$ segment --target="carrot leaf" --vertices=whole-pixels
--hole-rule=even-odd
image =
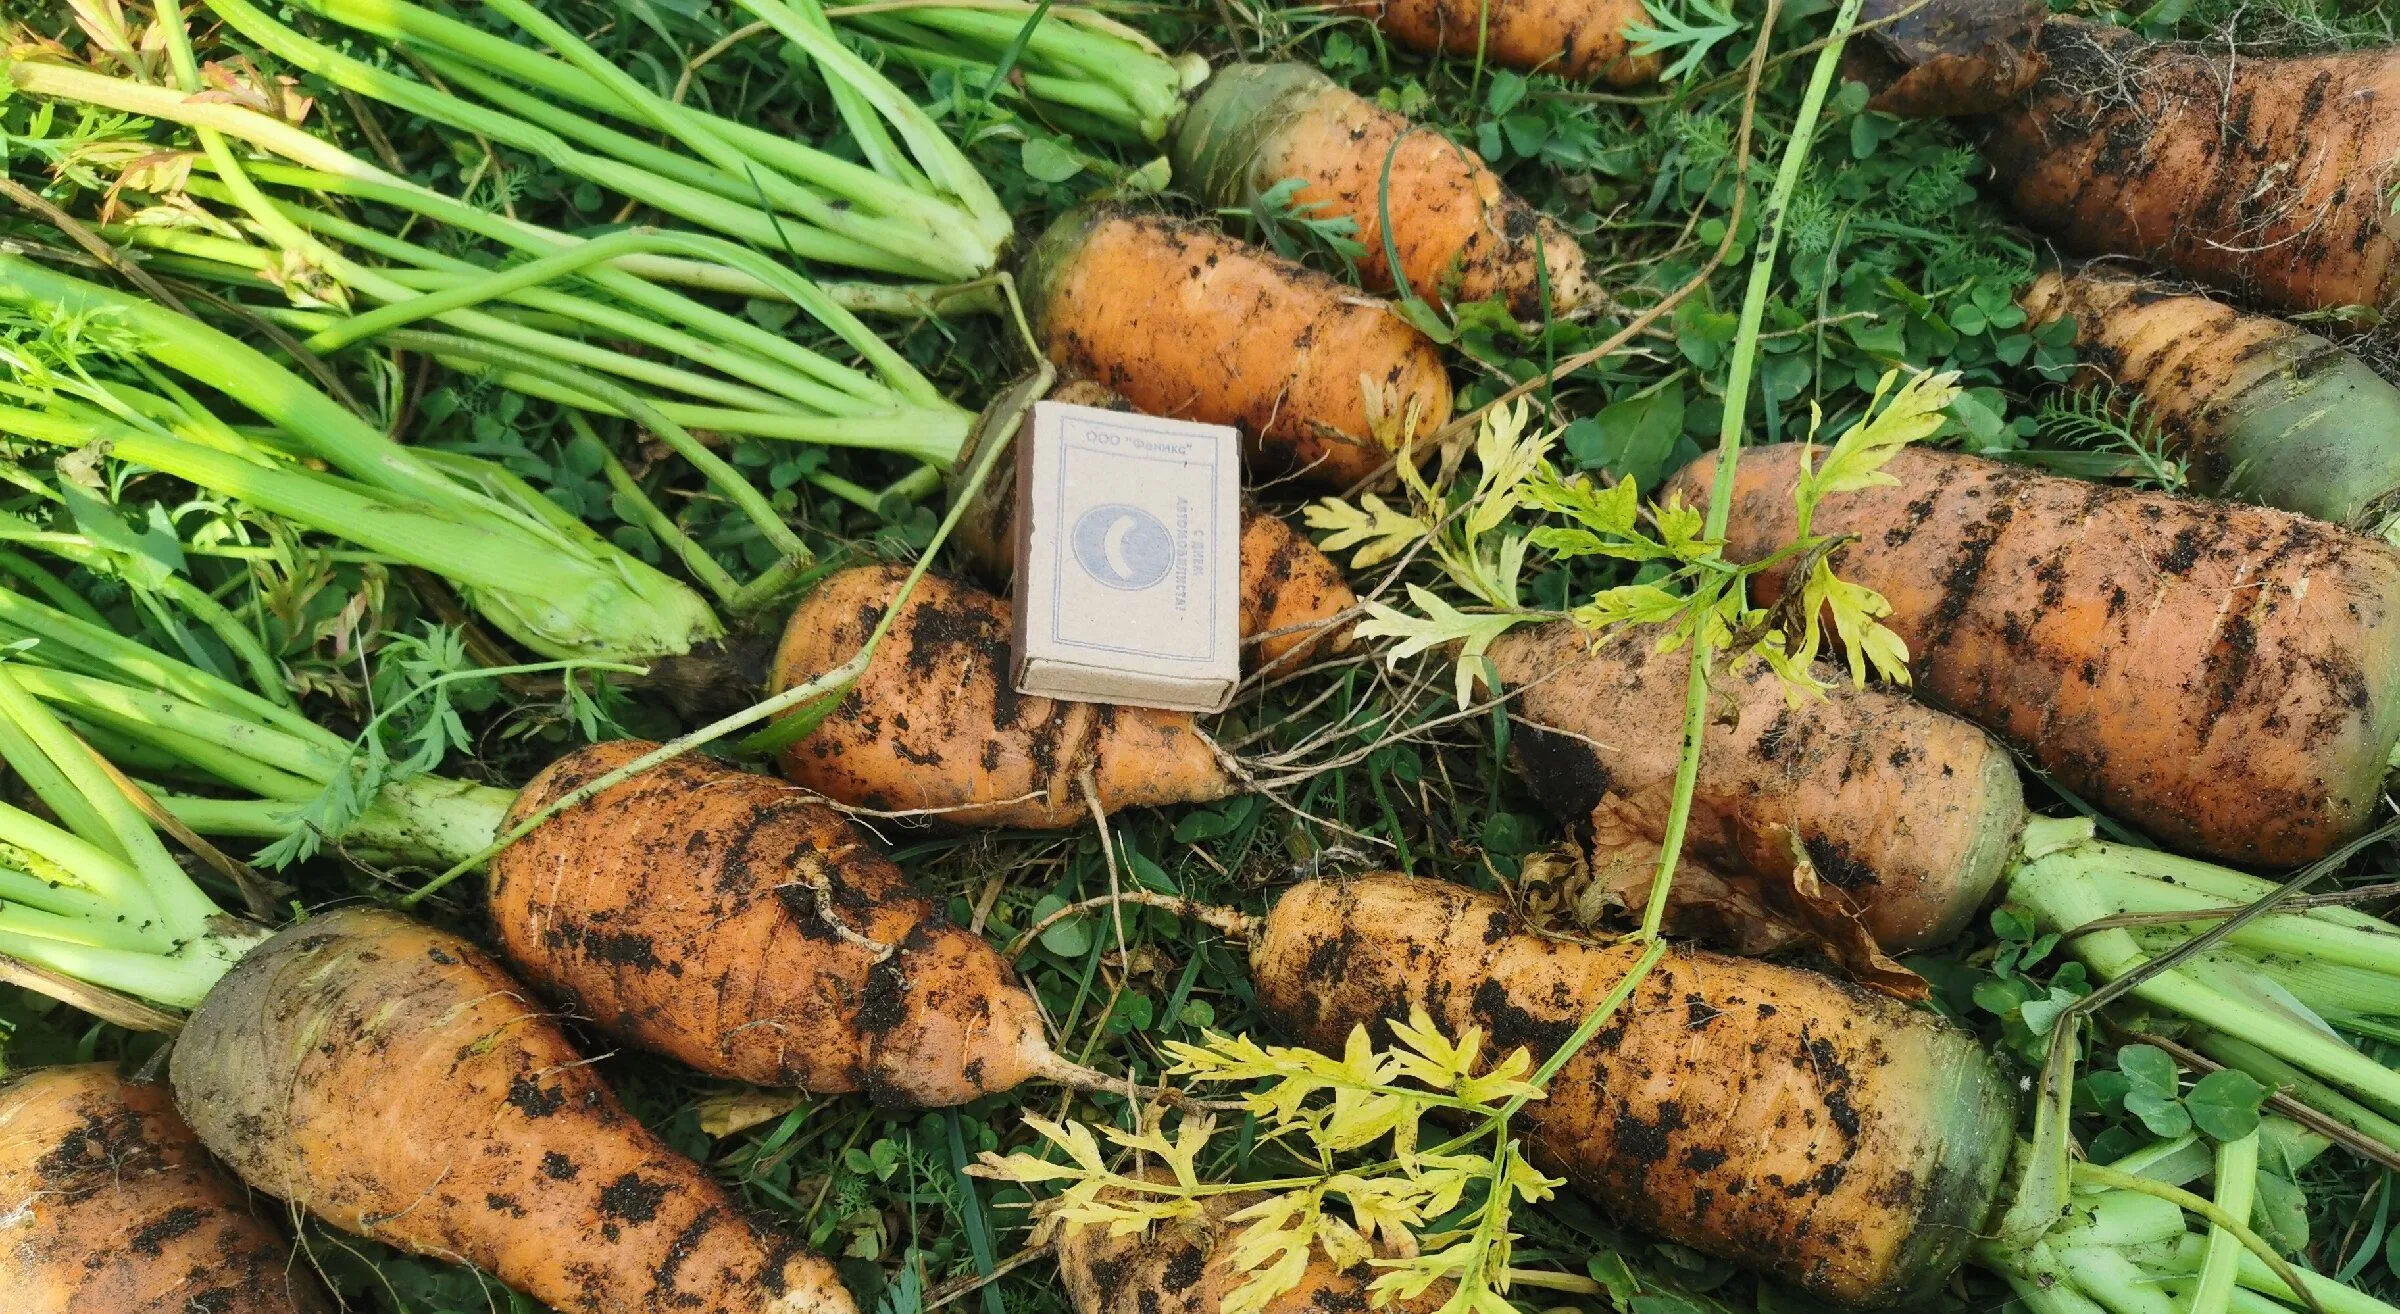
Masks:
[[[1810,463],[1813,448],[1802,449],[1802,473],[1795,493],[1800,538],[1808,538],[1815,508],[1828,495],[1897,484],[1898,480],[1882,469],[1906,445],[1932,436],[1942,425],[1944,414],[1962,395],[1956,371],[1919,373],[1894,389],[1899,376],[1896,370],[1885,372],[1869,402],[1866,414],[1834,443],[1820,466]]]
[[[1223,1314],[1257,1314],[1300,1286],[1318,1255],[1340,1270],[1366,1263],[1382,1271],[1368,1286],[1372,1307],[1414,1299],[1442,1282],[1453,1288],[1438,1314],[1504,1314],[1515,1233],[1508,1226],[1515,1205],[1545,1200],[1562,1184],[1529,1164],[1507,1130],[1509,1114],[1543,1093],[1523,1047],[1487,1064],[1484,1033],[1472,1026],[1451,1037],[1420,1007],[1406,1021],[1389,1023],[1394,1044],[1378,1049],[1365,1026],[1354,1028],[1339,1055],[1206,1031],[1202,1043],[1166,1042],[1174,1073],[1205,1082],[1263,1082],[1240,1100],[1267,1134],[1313,1171],[1272,1181],[1207,1182],[1195,1166],[1219,1126],[1210,1114],[1184,1113],[1171,1137],[1157,1120],[1130,1131],[1024,1117],[1052,1153],[983,1154],[974,1175],[1061,1189],[1035,1206],[1036,1243],[1093,1226],[1124,1237],[1164,1222],[1215,1220],[1236,1227],[1229,1257],[1238,1282],[1223,1300]],[[1431,1150],[1418,1148],[1420,1121],[1440,1109],[1474,1131]],[[1102,1138],[1166,1169],[1111,1168]],[[1388,1149],[1373,1163],[1345,1162],[1380,1145]]]
[[[1535,617],[1521,612],[1468,613],[1459,610],[1422,585],[1408,585],[1408,595],[1421,614],[1413,615],[1383,602],[1371,601],[1362,604],[1368,615],[1355,631],[1362,637],[1398,640],[1385,654],[1390,665],[1436,647],[1457,646],[1456,692],[1461,708],[1471,704],[1474,684],[1483,678],[1481,659],[1492,643],[1508,630]]]
[[[1310,528],[1329,532],[1319,543],[1327,552],[1338,552],[1357,547],[1349,562],[1353,570],[1364,570],[1389,560],[1432,532],[1431,525],[1369,492],[1354,506],[1337,498],[1325,498],[1304,508],[1304,521]]]

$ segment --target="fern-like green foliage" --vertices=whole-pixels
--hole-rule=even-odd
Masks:
[[[1839,579],[1829,561],[1839,542],[1814,534],[1813,512],[1826,496],[1893,483],[1884,467],[1901,448],[1935,434],[1960,392],[1955,374],[1925,372],[1906,380],[1896,370],[1884,375],[1863,416],[1816,459],[1804,456],[1797,488],[1798,538],[1760,562],[1732,563],[1722,556],[1723,542],[1705,536],[1703,512],[1674,498],[1646,504],[1632,479],[1602,486],[1583,474],[1564,475],[1548,457],[1558,435],[1530,430],[1526,404],[1494,408],[1482,418],[1475,447],[1477,479],[1461,488],[1446,474],[1429,483],[1404,449],[1398,466],[1410,503],[1405,511],[1369,494],[1354,504],[1330,497],[1308,507],[1304,517],[1330,551],[1356,549],[1350,564],[1359,570],[1416,551],[1431,559],[1463,605],[1420,583],[1406,585],[1409,608],[1369,599],[1358,634],[1393,641],[1386,658],[1393,662],[1441,647],[1454,650],[1458,703],[1468,706],[1490,645],[1516,625],[1563,616],[1598,634],[1628,624],[1663,625],[1662,652],[1697,642],[1710,652],[1767,661],[1795,698],[1824,691],[1810,666],[1825,648],[1828,617],[1857,684],[1874,674],[1895,684],[1909,681],[1907,647],[1882,621],[1891,607],[1877,592]],[[1651,567],[1655,578],[1603,590],[1581,605],[1554,612],[1523,605],[1520,585],[1528,553],[1537,549],[1558,561],[1600,557]],[[1789,566],[1800,573],[1800,593],[1772,611],[1748,606],[1743,581],[1762,570]]]
[[[1206,1181],[1197,1163],[1219,1128],[1209,1114],[1183,1114],[1171,1135],[1159,1124],[1133,1131],[1024,1117],[1064,1162],[1029,1153],[984,1154],[975,1175],[1060,1189],[1035,1207],[1037,1246],[1058,1232],[1098,1226],[1121,1237],[1170,1221],[1200,1218],[1206,1198],[1238,1193],[1263,1196],[1233,1213],[1232,1264],[1244,1280],[1227,1295],[1222,1314],[1254,1314],[1299,1284],[1316,1255],[1343,1269],[1365,1263],[1381,1270],[1368,1289],[1375,1307],[1416,1298],[1442,1281],[1454,1284],[1439,1314],[1509,1314],[1514,1206],[1546,1199],[1563,1183],[1534,1170],[1506,1132],[1508,1107],[1542,1095],[1528,1080],[1534,1063],[1523,1048],[1485,1064],[1481,1031],[1469,1027],[1453,1041],[1419,1008],[1406,1023],[1389,1024],[1396,1044],[1378,1050],[1364,1025],[1353,1029],[1340,1057],[1301,1047],[1263,1046],[1248,1037],[1207,1033],[1202,1045],[1168,1042],[1174,1074],[1205,1082],[1264,1082],[1241,1100],[1266,1139],[1297,1158],[1308,1171],[1274,1180],[1228,1183]],[[1434,1113],[1448,1114],[1466,1133],[1436,1149],[1422,1147],[1421,1124]],[[1113,1168],[1102,1142],[1166,1169],[1164,1177]]]
[[[2044,437],[2059,445],[2117,456],[2122,461],[2104,474],[2131,479],[2136,486],[2180,492],[2189,481],[2188,466],[2171,454],[2171,444],[2154,411],[2139,394],[2112,387],[2066,390],[2046,403],[2036,417]]]
[[[1661,71],[1661,81],[1679,82],[1700,67],[1719,44],[1745,30],[1745,24],[1727,10],[1705,0],[1644,0],[1648,21],[1628,28],[1624,35],[1634,43],[1633,52],[1637,57],[1675,52],[1675,56]]]

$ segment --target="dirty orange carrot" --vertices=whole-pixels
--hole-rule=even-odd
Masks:
[[[0,1231],[0,1279],[6,1279],[7,1307],[22,1314],[326,1314],[331,1307],[308,1269],[270,1224],[254,1212],[246,1191],[212,1162],[176,1111],[166,1087],[126,1081],[111,1064],[29,1070],[0,1085]]]
[[[1036,335],[1062,372],[1094,380],[1150,414],[1233,425],[1242,431],[1253,468],[1262,475],[1299,475],[1320,486],[1346,487],[1386,467],[1405,428],[1423,439],[1449,420],[1452,397],[1446,370],[1434,343],[1379,302],[1322,275],[1196,223],[1116,206],[1094,205],[1067,212],[1046,231],[1024,257],[1019,280]]]
[[[1017,694],[1009,661],[1010,614],[1003,601],[968,586],[929,574],[917,584],[854,689],[820,726],[785,749],[780,762],[790,779],[840,802],[883,810],[935,810],[943,820],[972,825],[1062,828],[1079,825],[1091,815],[1077,782],[1088,770],[1106,810],[1213,800],[1233,792],[1233,783],[1189,714],[1105,704],[1057,701]],[[908,571],[892,565],[846,569],[825,579],[796,608],[784,632],[770,688],[777,691],[802,683],[851,659],[899,589]]]
[[[1714,707],[1702,751],[1684,853],[1716,877],[1741,885],[1766,908],[1791,904],[1796,866],[1804,860],[1844,916],[1854,916],[1886,951],[1909,953],[1944,942],[1969,925],[2011,860],[2028,813],[2009,753],[1979,728],[1893,692],[1834,680],[1823,698],[1788,702],[1783,681],[1758,662],[1714,680]],[[1622,856],[1626,885],[1647,891],[1681,755],[1687,652],[1659,652],[1657,630],[1633,626],[1599,640],[1564,621],[1515,630],[1492,645],[1489,655],[1514,699],[1513,753],[1534,793],[1571,825],[1591,828],[1595,867]],[[1734,947],[1764,950],[1768,922],[1737,918],[1682,928]],[[1703,884],[1678,882],[1678,893],[1697,901]],[[1692,917],[1713,911],[1694,901]]]
[[[1179,121],[1171,151],[1178,180],[1218,206],[1245,206],[1287,179],[1303,183],[1288,203],[1316,219],[1350,219],[1361,247],[1357,270],[1370,287],[1387,291],[1403,281],[1421,298],[1437,304],[1500,299],[1521,320],[1573,315],[1592,306],[1600,296],[1576,238],[1564,226],[1511,193],[1475,152],[1345,89],[1312,67],[1295,63],[1235,64],[1214,74]],[[1395,276],[1385,246],[1385,213],[1400,272]]]
[[[1543,71],[1617,87],[1634,87],[1656,81],[1661,65],[1660,57],[1635,55],[1626,31],[1651,22],[1642,0],[1350,0],[1340,6],[1344,11],[1368,16],[1390,37],[1417,50],[1480,57],[1503,67]]]
[[[2043,30],[2040,47],[2049,69],[2018,107],[1993,119],[1982,148],[2016,209],[2028,223],[2079,253],[2136,256],[2277,308],[2389,307],[2400,293],[2400,230],[2391,205],[2392,162],[2400,157],[2400,117],[2388,109],[2400,95],[2400,50],[2388,49],[2292,58],[2233,57],[2219,45],[2158,44],[2112,26],[2059,17]]]
[[[2064,787],[2176,849],[2267,866],[2309,862],[2361,830],[2375,817],[2400,719],[2400,550],[2291,513],[2086,483],[1948,451],[1910,447],[1884,467],[1897,484],[1826,496],[1815,513],[1814,533],[1856,536],[1831,559],[1842,578],[1880,592],[1894,608],[1886,623],[1907,644],[1916,691],[2013,742]],[[1793,540],[1797,446],[1746,451],[1732,496],[1726,556],[1757,561]],[[1714,475],[1714,458],[1698,461],[1671,482],[1669,491],[1704,504]],[[1755,576],[1754,601],[1770,604],[1785,585],[1781,570]]]
[[[831,1093],[864,1091],[884,1106],[952,1106],[1041,1077],[1087,1087],[1105,1080],[1050,1051],[1036,1005],[990,944],[950,922],[844,816],[790,785],[690,754],[666,761],[557,814],[496,857],[490,869],[489,907],[504,953],[520,973],[605,1031],[713,1074],[756,1084]],[[537,775],[518,799],[509,826],[657,746],[619,740],[571,752]]]
[[[1534,1159],[1628,1223],[1845,1303],[1882,1306],[1921,1297],[1946,1279],[1986,1227],[2014,1138],[2014,1085],[1972,1036],[1929,1014],[1797,968],[1673,949],[1516,1120]],[[1478,1027],[1493,1061],[1523,1047],[1538,1065],[1558,1049],[1646,951],[1640,943],[1586,944],[1531,933],[1500,897],[1436,881],[1381,873],[1347,881],[1313,880],[1287,891],[1264,920],[1251,954],[1261,1012],[1305,1044],[1339,1054],[1350,1032],[1424,1009],[1447,1035]]]
[[[562,1314],[856,1314],[830,1264],[752,1219],[724,1187],[652,1135],[624,1110],[547,1014],[487,956],[465,940],[374,909],[347,908],[314,916],[249,951],[193,1010],[169,1064],[176,1102],[202,1141],[248,1182],[344,1229],[416,1253],[471,1263]]]

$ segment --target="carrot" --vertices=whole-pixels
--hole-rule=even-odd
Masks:
[[[1245,517],[1239,551],[1242,573],[1240,628],[1246,646],[1257,644],[1252,666],[1291,670],[1323,649],[1334,654],[1350,648],[1352,628],[1341,619],[1358,607],[1358,600],[1338,564],[1280,517],[1255,511]]]
[[[1885,950],[1908,953],[1944,942],[1966,927],[2008,864],[2028,814],[2013,762],[2007,752],[1977,728],[1882,688],[1860,689],[1838,680],[1822,699],[1787,704],[1781,680],[1760,663],[1718,677],[1684,852],[1715,873],[1781,890],[1802,854]],[[1546,806],[1572,824],[1592,823],[1596,838],[1637,839],[1650,846],[1630,876],[1646,888],[1663,828],[1680,755],[1688,651],[1659,653],[1654,629],[1628,628],[1594,644],[1570,622],[1557,622],[1510,632],[1488,650],[1522,723],[1511,740],[1520,769]]]
[[[1106,205],[1071,210],[1052,225],[1024,256],[1019,279],[1034,332],[1062,372],[1092,379],[1152,414],[1234,425],[1243,432],[1254,468],[1265,474],[1301,473],[1319,484],[1347,487],[1386,466],[1407,423],[1422,436],[1448,422],[1452,398],[1447,375],[1435,344],[1389,310],[1323,275],[1188,221]]]
[[[489,905],[505,956],[530,980],[609,1033],[721,1077],[828,1093],[865,1090],[883,1106],[954,1106],[1040,1076],[1089,1087],[1097,1077],[1050,1052],[1035,1004],[991,945],[947,921],[845,817],[785,784],[689,755],[658,765],[556,815],[493,860]],[[572,752],[537,775],[519,798],[509,826],[656,745],[621,740]]]
[[[1267,1197],[1264,1192],[1238,1192],[1203,1197],[1200,1218],[1160,1222],[1145,1233],[1113,1236],[1106,1227],[1090,1226],[1061,1233],[1056,1245],[1060,1275],[1076,1314],[1220,1314],[1226,1297],[1246,1279],[1234,1259],[1235,1239],[1247,1224],[1227,1222],[1230,1216]],[[1371,1308],[1367,1289],[1378,1271],[1364,1261],[1341,1269],[1315,1247],[1296,1286],[1264,1304],[1260,1314],[1334,1314]],[[1452,1294],[1451,1283],[1441,1281],[1416,1297],[1375,1307],[1403,1314],[1433,1314]],[[1134,1176],[1167,1181],[1165,1171],[1153,1168]]]
[[[2087,369],[2084,386],[2121,386],[2137,393],[2202,491],[2291,510],[2368,533],[2380,533],[2400,505],[2400,391],[2335,343],[2274,318],[2241,312],[2207,297],[2092,268],[2071,276],[2046,273],[2025,293],[2023,307],[2038,324],[2072,316]]]
[[[1245,668],[1294,669],[1321,648],[1338,653],[1351,645],[1351,628],[1340,620],[1358,605],[1340,566],[1280,518],[1253,505],[1244,509],[1238,556],[1241,571],[1239,631],[1244,641]],[[1016,466],[1005,462],[995,469],[962,515],[953,535],[977,576],[1005,590],[1015,571]],[[1053,391],[1048,400],[1127,412],[1135,409],[1124,398],[1088,380],[1070,380]],[[959,464],[963,469],[973,454],[973,437]]]
[[[0,1265],[12,1310],[22,1314],[323,1314],[331,1307],[274,1229],[251,1209],[243,1191],[209,1160],[162,1087],[123,1081],[109,1064],[30,1070],[0,1088]]]
[[[854,1305],[827,1262],[755,1224],[726,1190],[630,1117],[560,1031],[486,955],[464,940],[379,911],[349,908],[319,915],[278,934],[240,959],[192,1013],[169,1065],[176,1099],[200,1139],[249,1182],[345,1229],[414,1252],[470,1263],[564,1314],[853,1314]]]
[[[2024,220],[2080,253],[2135,255],[2279,309],[2320,309],[2354,304],[2388,308],[2400,292],[2400,222],[2393,217],[2390,195],[2400,163],[2400,120],[2388,108],[2400,95],[2400,49],[2293,58],[2236,58],[2219,47],[2151,43],[2123,29],[2060,18],[2045,27],[2040,46],[2049,70],[2017,109],[1994,119],[1982,149]]]
[[[1844,80],[1862,83],[1873,93],[1868,109],[1909,117],[1967,116],[1992,113],[2010,107],[2034,85],[2046,66],[2035,45],[2050,11],[2044,0],[1868,0],[1860,12],[1860,26],[1844,50]]]
[[[1386,291],[1397,284],[1385,247],[1387,211],[1401,276],[1419,298],[1436,303],[1500,300],[1520,319],[1570,315],[1589,307],[1599,296],[1575,235],[1510,192],[1475,152],[1339,86],[1314,68],[1292,63],[1234,65],[1214,74],[1179,121],[1171,149],[1177,178],[1220,207],[1246,205],[1288,178],[1303,182],[1289,203],[1317,219],[1351,219],[1364,252],[1357,267],[1367,286]]]
[[[1893,1303],[1928,1293],[1961,1262],[1992,1209],[2014,1136],[2013,1086],[1971,1035],[1895,1002],[1797,969],[1691,951],[1670,951],[1609,1021],[1517,1116],[1535,1160],[1634,1225],[1704,1252],[1757,1268],[1832,1299],[1859,1304]],[[1550,939],[1525,930],[1502,898],[1443,883],[1388,874],[1296,885],[1273,907],[1252,949],[1260,1009],[1303,1043],[1338,1054],[1351,1030],[1425,1008],[1447,1035],[1480,1027],[1493,1060],[1525,1047],[1537,1063],[1555,1052],[1644,952],[1638,943],[1598,945]]]
[[[2177,849],[2269,866],[2310,861],[2362,829],[2376,813],[2386,761],[2400,735],[2400,550],[2288,513],[2091,484],[1950,452],[1906,448],[1886,468],[1898,484],[1827,496],[1816,511],[1814,532],[1859,536],[1832,559],[1844,579],[1881,592],[1894,608],[1886,622],[1908,646],[1916,690],[2013,742],[2063,786]],[[1726,556],[1755,561],[1792,540],[1798,447],[1785,445],[1745,453],[1733,493]],[[1705,502],[1715,461],[1706,457],[1677,476],[1669,490]],[[1771,603],[1785,584],[1780,570],[1758,575],[1755,602]]]
[[[1000,599],[953,581],[929,575],[919,582],[854,689],[815,730],[786,749],[780,762],[790,779],[838,801],[878,809],[937,810],[945,820],[972,825],[1066,828],[1089,816],[1077,780],[1088,769],[1107,810],[1213,800],[1232,792],[1232,783],[1189,714],[1103,704],[1062,702],[1016,694],[1009,659],[1010,616]],[[828,577],[796,608],[785,630],[770,685],[775,692],[804,682],[851,659],[908,573],[896,565],[850,568]]]
[[[1387,35],[1419,51],[1474,56],[1505,67],[1543,71],[1618,87],[1640,86],[1657,80],[1662,62],[1657,55],[1634,55],[1626,31],[1651,22],[1642,0],[1349,0],[1341,10],[1370,17]]]

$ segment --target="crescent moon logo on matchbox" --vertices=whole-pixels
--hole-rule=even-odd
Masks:
[[[1172,567],[1175,550],[1174,538],[1164,523],[1145,509],[1121,503],[1105,503],[1087,510],[1075,522],[1069,535],[1072,554],[1085,573],[1103,586],[1124,591],[1144,591],[1162,581]]]

